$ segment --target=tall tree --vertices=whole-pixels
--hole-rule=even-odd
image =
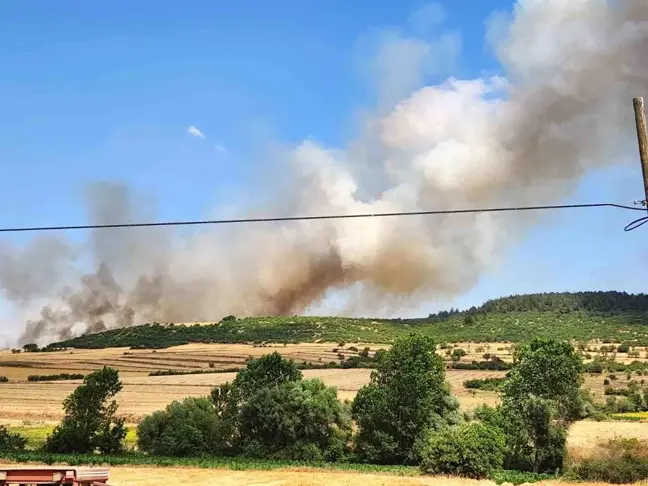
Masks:
[[[360,459],[370,462],[385,463],[416,463],[419,452],[429,432],[449,423],[459,421],[458,403],[450,393],[450,388],[445,379],[445,368],[442,359],[436,354],[434,341],[423,335],[413,335],[398,339],[390,350],[384,353],[371,377],[371,382],[359,390],[352,406],[352,414],[357,423],[359,429],[354,441],[355,449]]]
[[[76,388],[74,392],[66,398],[63,404],[65,415],[60,425],[56,427],[48,438],[44,447],[48,452],[69,453],[92,453],[96,451],[104,453],[112,453],[120,451],[126,434],[123,419],[115,417],[118,406],[114,398],[122,388],[117,369],[105,367],[86,376],[82,385]]]

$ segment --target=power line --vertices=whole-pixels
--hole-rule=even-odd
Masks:
[[[627,210],[646,211],[646,208],[641,208],[614,203],[591,203],[589,204],[576,204],[533,206],[459,209],[453,210],[442,210],[349,214],[310,216],[275,217],[211,220],[191,220],[133,223],[102,224],[90,225],[67,225],[0,228],[0,233],[55,231],[94,229],[127,228],[173,226],[185,226],[252,223],[301,221],[382,217],[420,216],[429,215],[448,215],[480,213],[510,212],[566,209],[610,207]],[[623,230],[631,231],[648,222],[648,216],[638,219],[627,225]],[[646,201],[641,201],[641,204],[646,205]]]

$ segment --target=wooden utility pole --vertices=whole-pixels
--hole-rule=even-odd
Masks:
[[[633,99],[639,151],[642,169],[645,193],[645,203],[648,209],[648,132],[644,107],[644,101],[643,97],[638,97]]]

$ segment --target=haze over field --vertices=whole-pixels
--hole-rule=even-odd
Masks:
[[[396,37],[381,47],[373,66],[382,97],[358,138],[346,148],[331,148],[309,139],[293,148],[285,163],[290,169],[289,189],[268,190],[269,205],[263,215],[307,215],[364,213],[553,203],[571,194],[587,171],[621,162],[636,149],[630,100],[639,93],[648,93],[648,4],[643,0],[556,0],[548,2],[519,0],[510,20],[500,15],[491,18],[489,36],[506,75],[465,80],[452,78],[439,85],[418,87],[423,71],[440,47],[419,38]],[[335,290],[345,290],[345,311],[377,314],[399,311],[424,301],[458,295],[471,289],[484,271],[492,267],[535,221],[529,216],[482,214],[446,217],[418,217],[308,222],[249,227],[205,228],[185,238],[164,229],[94,231],[85,246],[51,235],[36,237],[24,248],[0,245],[0,287],[6,300],[28,320],[19,342],[62,340],[89,330],[93,332],[150,321],[214,321],[226,315],[291,315],[307,311]],[[130,222],[153,219],[141,211],[136,196],[125,185],[101,183],[88,188],[86,203],[91,224]],[[95,273],[81,274],[78,262],[88,258]],[[444,49],[458,49],[457,40],[443,38]]]

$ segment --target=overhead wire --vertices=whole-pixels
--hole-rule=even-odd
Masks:
[[[556,210],[561,209],[596,208],[610,207],[625,210],[648,211],[646,201],[635,201],[634,205],[643,205],[643,208],[610,202],[602,203],[524,206],[438,210],[393,212],[348,214],[316,215],[301,216],[228,219],[208,220],[191,220],[102,224],[41,226],[13,227],[0,227],[0,233],[37,232],[121,228],[157,227],[166,226],[183,226],[279,222],[345,219],[380,217],[421,216],[432,215],[448,215],[526,211]],[[625,226],[624,231],[631,231],[648,222],[648,215],[631,222]]]

